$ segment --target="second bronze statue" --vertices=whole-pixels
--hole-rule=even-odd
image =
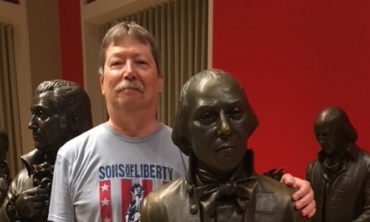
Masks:
[[[34,143],[36,149],[22,156],[21,158],[25,168],[20,171],[11,183],[7,193],[6,198],[0,209],[0,222],[28,221],[33,222],[46,222],[49,210],[49,204],[53,174],[53,168],[58,150],[65,143],[72,138],[86,131],[92,127],[92,120],[90,106],[90,100],[86,92],[75,83],[63,80],[44,81],[37,87],[31,105],[31,119],[28,127],[32,132]]]
[[[309,221],[300,216],[300,212],[295,209],[291,197],[294,190],[271,178],[257,174],[254,170],[254,159],[252,150],[246,150],[247,141],[258,125],[258,120],[247,98],[242,85],[233,77],[222,70],[206,70],[197,74],[187,81],[182,90],[178,110],[172,135],[172,139],[182,152],[189,156],[189,169],[186,175],[149,194],[144,201],[142,209],[142,222],[181,222],[185,221],[194,222],[226,222],[230,221],[237,222],[298,222]]]

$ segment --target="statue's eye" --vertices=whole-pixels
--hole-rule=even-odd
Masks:
[[[206,125],[210,124],[216,121],[217,117],[214,113],[207,111],[202,113],[199,116],[198,120],[201,124]]]
[[[229,110],[227,114],[231,119],[238,120],[242,119],[242,118],[244,114],[243,110],[239,108],[234,108],[230,110]]]
[[[49,117],[50,116],[41,110],[37,110],[39,111],[36,113],[37,118],[38,118],[43,121],[47,120]]]

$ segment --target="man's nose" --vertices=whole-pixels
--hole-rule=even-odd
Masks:
[[[136,78],[135,65],[133,61],[131,60],[127,60],[125,64],[123,75],[124,79],[126,79],[131,80]]]
[[[219,129],[217,133],[218,133],[218,136],[223,137],[227,137],[231,135],[232,133],[231,127],[230,126],[227,120],[227,118],[224,112],[225,111],[221,111],[220,116],[220,125]]]

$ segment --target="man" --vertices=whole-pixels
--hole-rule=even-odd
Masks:
[[[49,203],[51,188],[51,182],[53,179],[53,169],[58,149],[67,141],[92,127],[92,119],[90,107],[90,101],[86,92],[76,84],[68,81],[61,80],[43,81],[36,89],[32,103],[30,108],[31,112],[31,120],[28,127],[32,131],[34,143],[36,149],[26,154],[21,157],[25,168],[21,170],[12,182],[9,188],[6,199],[3,204],[0,211],[0,221],[34,221],[40,222],[47,221]]]
[[[131,22],[123,22],[114,26],[106,33],[101,45],[99,66],[101,91],[105,98],[109,120],[67,143],[59,150],[54,172],[57,178],[53,182],[55,188],[52,192],[49,220],[57,222],[62,221],[70,222],[75,221],[123,221],[126,215],[135,215],[136,221],[140,221],[140,212],[131,207],[130,203],[138,198],[130,192],[134,184],[139,183],[147,195],[151,191],[185,174],[187,167],[186,159],[171,140],[171,128],[158,122],[156,118],[158,99],[163,86],[163,78],[160,68],[160,55],[159,48],[151,34],[141,26]],[[304,196],[298,203],[303,208],[308,204],[305,214],[311,214],[315,211],[312,191],[308,183],[290,176],[287,183],[298,183],[302,188],[297,195],[299,199]]]
[[[344,110],[337,107],[327,107],[316,118],[314,124],[314,132],[321,149],[318,155],[318,159],[309,164],[307,171],[307,179],[310,181],[315,192],[315,198],[317,202],[317,212],[314,218],[314,222],[361,222],[370,221],[370,154],[356,145],[357,133]]]
[[[0,130],[0,205],[2,204],[6,196],[6,194],[10,181],[11,180],[9,176],[10,176],[9,168],[6,159],[6,154],[9,148],[9,144],[8,137],[7,133],[1,127]]]
[[[247,140],[258,125],[258,121],[248,101],[242,86],[235,78],[221,70],[205,70],[195,75],[186,82],[181,93],[178,111],[172,135],[174,143],[180,148],[182,152],[189,156],[189,170],[185,176],[151,193],[144,201],[142,211],[142,222],[174,222],[178,221],[207,222],[249,221],[264,222],[288,222],[305,221],[294,208],[291,198],[294,190],[285,186],[272,178],[257,175],[253,168],[253,156],[251,150],[246,150]]]

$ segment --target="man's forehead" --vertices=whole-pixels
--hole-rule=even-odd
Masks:
[[[126,35],[124,36],[118,37],[114,39],[108,44],[108,48],[115,46],[118,46],[125,43],[131,43],[138,44],[151,47],[150,46],[149,42],[142,39],[136,38],[134,36]]]

